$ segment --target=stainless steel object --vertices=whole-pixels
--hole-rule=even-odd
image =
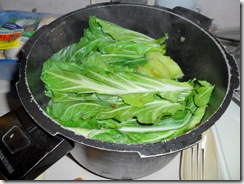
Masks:
[[[219,166],[218,161],[218,157],[216,145],[213,134],[212,133],[210,129],[204,133],[201,141],[195,145],[183,151],[182,150],[181,167],[181,179],[184,180],[219,180],[220,178]]]

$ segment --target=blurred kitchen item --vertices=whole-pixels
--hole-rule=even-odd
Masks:
[[[27,37],[21,37],[20,41],[18,46],[13,48],[4,50],[4,52],[6,59],[14,60],[18,60],[20,51],[22,47],[23,47],[25,43],[29,38]],[[42,27],[42,26],[47,25],[56,19],[56,17],[52,16],[47,16],[38,21],[38,26],[34,29],[37,30]],[[35,22],[35,20],[33,19],[20,19],[19,18],[18,23],[23,25],[28,24],[34,24]],[[33,22],[30,22],[31,20]],[[29,22],[27,22],[28,20]]]
[[[17,61],[19,58],[20,51],[23,46],[28,39],[26,38],[28,37],[21,37],[19,44],[19,46],[14,48],[4,50],[0,50],[0,79],[9,80],[17,80],[18,78],[19,64]],[[46,25],[56,19],[59,15],[52,15],[44,13],[38,13],[28,12],[16,11],[8,10],[6,11],[1,11],[0,14],[0,26],[4,24],[10,20],[15,18],[19,18],[18,24],[28,23],[26,20],[41,20],[36,29],[38,29],[44,25]],[[29,23],[33,23],[34,22],[29,22]]]
[[[23,42],[19,42],[19,46],[14,48],[4,50],[4,54],[6,58],[7,59],[12,60],[16,60],[18,59],[18,55],[21,49],[25,43]]]
[[[215,30],[211,31],[212,34],[217,37],[217,38],[221,43],[224,47],[227,52],[231,54],[233,54],[240,46],[240,35],[241,31],[240,27],[232,27],[228,28],[219,28],[221,29],[216,28]]]
[[[49,16],[42,18],[37,28],[37,30],[41,28],[42,26],[47,25],[57,19],[56,17],[52,16]]]
[[[214,137],[210,129],[209,130],[203,133],[203,135],[202,139],[199,143],[192,147],[187,149],[182,152],[181,165],[181,179],[184,180],[220,180],[220,174],[219,170],[218,157],[216,145]]]
[[[5,59],[6,59],[4,55],[4,54],[3,50],[0,50],[0,60]]]
[[[227,52],[233,56],[237,64],[239,72],[241,72],[241,68],[240,49],[241,45],[240,41],[241,35],[241,31],[240,27],[228,27],[230,28],[226,28],[216,29],[211,32],[217,37],[217,38],[223,46]],[[239,106],[240,104],[240,85],[235,91],[233,95],[233,99]]]
[[[213,33],[215,35],[219,38],[224,39],[235,41],[240,41],[240,31],[241,31],[240,27],[231,27],[227,28],[223,28],[214,30]]]
[[[196,6],[196,1],[194,0],[156,0],[155,3],[155,5],[157,5],[168,8],[172,9],[178,6],[186,8],[191,10],[195,10]]]

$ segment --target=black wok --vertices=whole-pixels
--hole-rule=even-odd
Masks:
[[[33,179],[64,155],[70,152],[73,157],[84,167],[94,173],[104,177],[116,179],[134,179],[143,177],[155,172],[163,167],[175,157],[181,151],[197,143],[201,138],[201,134],[211,127],[224,113],[232,98],[233,92],[239,85],[239,73],[233,57],[228,54],[217,40],[206,29],[209,25],[199,26],[197,21],[192,21],[187,18],[188,14],[182,15],[180,9],[169,9],[144,5],[122,4],[104,4],[90,6],[65,15],[48,25],[42,28],[28,41],[23,49],[23,56],[21,60],[20,77],[17,87],[18,94],[24,108],[21,108],[15,112],[11,112],[0,119],[0,124],[5,142],[1,143],[0,157],[1,171],[7,179]],[[184,80],[195,78],[206,80],[215,85],[215,89],[203,120],[204,122],[191,131],[173,139],[150,144],[139,145],[129,145],[109,143],[90,139],[76,134],[57,123],[48,116],[45,109],[49,100],[44,94],[44,85],[40,79],[43,62],[56,52],[68,45],[79,40],[83,33],[83,29],[88,26],[88,20],[90,15],[95,15],[100,18],[142,33],[157,39],[166,33],[170,34],[167,43],[167,52],[181,67],[185,75]],[[11,141],[7,140],[12,130],[19,135],[22,145],[17,148],[11,148]],[[29,154],[20,161],[15,158]],[[24,162],[30,163],[26,167]]]

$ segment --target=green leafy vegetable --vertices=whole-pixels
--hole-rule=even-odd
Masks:
[[[181,69],[177,63],[172,60],[169,56],[166,56],[159,52],[149,52],[146,54],[146,58],[148,62],[144,65],[148,65],[147,67],[143,66],[142,65],[141,70],[142,68],[147,70],[150,69],[150,72],[152,76],[158,76],[164,78],[169,78],[174,79],[181,78],[183,75],[183,73]]]
[[[94,139],[110,142],[125,144],[142,144],[150,143],[172,138],[180,135],[196,126],[200,123],[210,99],[214,86],[207,82],[195,79],[188,81],[181,82],[177,80],[183,77],[183,73],[179,65],[168,56],[166,56],[165,45],[165,41],[168,37],[166,33],[162,38],[154,39],[141,33],[130,30],[100,19],[92,15],[89,20],[89,27],[84,30],[84,35],[79,42],[70,45],[56,53],[44,63],[42,72],[41,79],[45,84],[46,90],[46,95],[51,99],[46,109],[48,114],[57,122],[78,134]]]

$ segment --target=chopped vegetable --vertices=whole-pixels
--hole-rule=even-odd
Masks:
[[[78,43],[74,43],[56,53],[44,63],[41,78],[45,84],[46,90],[46,96],[50,97],[50,101],[46,109],[48,114],[57,122],[78,134],[94,139],[109,142],[124,144],[145,144],[164,140],[176,137],[192,129],[200,123],[210,99],[214,86],[206,81],[194,79],[182,82],[178,80],[182,78],[183,73],[179,65],[168,56],[166,56],[165,41],[168,37],[167,34],[157,40],[140,33],[130,30],[100,19],[92,15],[89,20],[89,27],[84,30],[84,35]]]

